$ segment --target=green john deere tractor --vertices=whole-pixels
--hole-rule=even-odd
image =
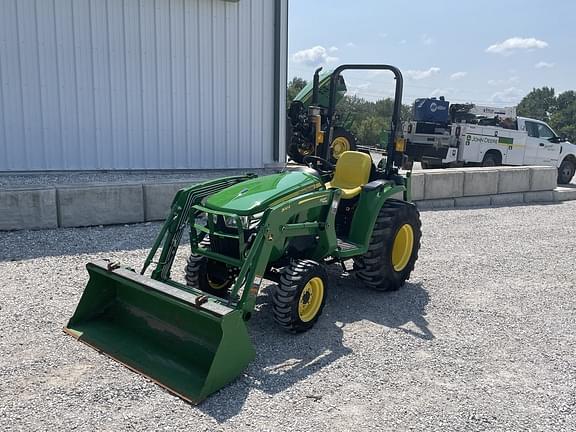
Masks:
[[[236,378],[255,356],[246,325],[253,311],[263,279],[277,282],[272,297],[272,312],[280,328],[295,333],[309,330],[321,315],[330,286],[325,266],[336,263],[346,270],[346,261],[353,260],[353,271],[361,283],[378,291],[398,290],[410,276],[417,259],[421,235],[419,213],[410,200],[410,176],[401,176],[398,171],[402,141],[395,139],[399,124],[403,77],[397,68],[386,65],[342,65],[332,73],[326,121],[318,132],[330,140],[339,73],[348,69],[379,69],[391,71],[396,77],[396,99],[385,164],[376,168],[369,154],[353,151],[343,152],[335,166],[320,156],[307,156],[307,165],[264,177],[249,175],[223,178],[180,190],[175,196],[170,212],[140,272],[113,262],[101,261],[88,263],[89,281],[75,312],[64,331],[150,378],[186,400],[198,402]],[[185,270],[185,285],[172,279],[171,272],[177,249],[186,229],[189,233],[191,252]],[[149,277],[145,273],[153,262],[154,266]]]
[[[328,151],[328,160],[334,164],[343,152],[356,150],[358,140],[350,130],[352,122],[349,117],[343,119],[333,114],[331,121],[332,133],[330,141],[324,140],[324,136],[316,132],[326,127],[330,95],[329,93],[333,72],[331,71],[321,74],[322,68],[318,68],[315,72],[313,82],[306,85],[295,97],[288,110],[287,154],[294,162],[303,163],[306,156],[317,155],[325,155]],[[347,90],[344,77],[340,74],[335,81],[336,89],[333,102],[335,107],[342,100]],[[325,144],[329,142],[329,147]]]

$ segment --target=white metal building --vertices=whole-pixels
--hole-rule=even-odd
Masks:
[[[0,171],[252,168],[260,168],[284,159],[284,120],[287,46],[287,0],[0,0]]]

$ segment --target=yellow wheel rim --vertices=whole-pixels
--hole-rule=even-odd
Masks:
[[[302,322],[310,322],[317,314],[321,306],[324,294],[324,283],[320,277],[314,277],[308,281],[301,293],[298,305],[298,314]]]
[[[224,280],[223,282],[219,283],[215,281],[212,281],[207,275],[207,279],[209,286],[213,289],[221,289],[225,288],[228,283],[228,280]]]
[[[414,234],[412,226],[408,224],[404,224],[398,231],[394,240],[392,254],[392,264],[395,271],[399,272],[405,269],[409,262],[412,255],[414,240]]]
[[[348,139],[344,137],[336,137],[332,142],[332,154],[335,159],[337,159],[346,151],[350,151],[350,143]]]

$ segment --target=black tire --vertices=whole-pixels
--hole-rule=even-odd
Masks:
[[[501,157],[500,157],[495,153],[487,153],[484,157],[482,163],[482,167],[492,167],[501,165]]]
[[[204,292],[224,298],[227,297],[229,289],[234,283],[237,271],[223,263],[217,261],[211,260],[204,256],[192,253],[188,259],[185,269],[185,275],[186,285],[200,290]],[[203,241],[200,246],[209,247],[209,241]]]
[[[576,170],[576,163],[572,160],[566,159],[562,161],[562,163],[558,169],[558,173],[557,184],[566,184],[570,183],[575,174]]]
[[[418,257],[421,235],[421,225],[419,213],[414,204],[392,199],[386,202],[381,209],[376,220],[367,253],[354,259],[354,265],[357,277],[365,283],[370,288],[381,291],[391,291],[399,289],[409,278]],[[395,268],[393,262],[393,247],[396,239],[401,229],[411,231],[403,225],[409,225],[413,235],[412,250],[407,249],[406,259],[401,268]]]
[[[316,262],[311,260],[293,260],[290,265],[284,268],[280,280],[272,297],[272,307],[275,321],[285,330],[292,333],[298,333],[306,331],[313,327],[321,314],[325,304],[326,295],[327,277],[326,271],[323,266]],[[299,308],[301,300],[309,304],[313,297],[303,298],[306,296],[305,289],[310,281],[315,278],[319,278],[322,283],[322,294],[316,309],[312,303],[311,316],[303,320]]]

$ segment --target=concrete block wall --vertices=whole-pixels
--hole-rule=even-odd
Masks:
[[[41,229],[54,228],[58,227],[56,199],[56,188],[38,188],[18,188],[6,190],[0,190],[0,230],[35,229]]]
[[[174,197],[178,190],[190,186],[191,182],[175,182],[169,183],[165,183],[143,184],[144,204],[144,219],[147,221],[152,221],[163,220],[168,216],[171,204]]]
[[[195,181],[175,181],[161,183],[91,184],[49,187],[0,189],[0,230],[35,229],[133,223],[163,220],[167,215],[174,196],[179,189],[192,185]],[[448,208],[547,202],[576,199],[576,188],[565,187],[556,188],[557,170],[553,167],[494,167],[457,169],[429,170],[414,172],[411,178],[413,200],[420,209],[444,209]]]
[[[501,167],[440,169],[420,171],[419,188],[423,182],[423,197],[419,199],[412,196],[418,207],[422,209],[436,209],[440,208],[511,205],[525,203],[559,201],[563,198],[570,199],[568,192],[560,195],[556,192],[557,169],[549,166],[536,166],[526,167]]]
[[[108,184],[57,187],[58,225],[61,227],[72,227],[144,222],[144,209],[143,184]]]

